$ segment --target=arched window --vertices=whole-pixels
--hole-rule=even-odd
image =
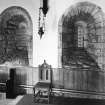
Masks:
[[[87,43],[87,26],[86,22],[82,21],[77,21],[75,25],[76,29],[77,34],[76,32],[77,36],[77,47],[81,47],[82,48],[86,47]]]
[[[46,70],[46,80],[48,80],[48,70]]]
[[[83,29],[80,25],[78,28],[78,47],[84,47],[84,43],[82,42],[84,41],[83,38],[84,37],[83,34]]]
[[[43,70],[41,68],[40,73],[40,79],[43,80]]]

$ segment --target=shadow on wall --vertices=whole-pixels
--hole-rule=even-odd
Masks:
[[[33,29],[32,29],[33,27],[31,18],[29,14],[25,9],[21,7],[13,6],[14,7],[10,7],[6,9],[1,13],[0,22],[0,41],[1,39],[0,44],[1,42],[0,47],[0,59],[1,57],[0,62],[1,64],[7,61],[10,62],[14,61],[19,60],[20,64],[25,65],[29,65],[30,61],[31,58],[32,60],[32,35]]]
[[[94,69],[104,69],[102,65],[104,65],[104,62],[101,61],[104,60],[104,54],[102,54],[105,49],[101,47],[104,46],[103,39],[104,41],[104,30],[103,32],[104,26],[104,14],[100,7],[92,3],[88,2],[80,2],[73,6],[72,6],[66,10],[66,11],[62,16],[59,22],[59,27],[58,25],[59,31],[59,53],[59,65],[65,66],[69,66],[85,68],[93,68],[94,65]],[[101,42],[101,46],[100,44]],[[102,50],[103,52],[101,52]],[[90,62],[92,63],[89,63]]]

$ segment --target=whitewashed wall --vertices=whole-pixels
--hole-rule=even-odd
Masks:
[[[49,65],[50,63],[54,68],[58,67],[58,22],[60,18],[67,8],[68,8],[72,5],[73,5],[78,2],[83,1],[89,1],[101,7],[104,12],[105,12],[105,1],[103,0],[49,0],[49,9],[48,13],[46,17],[46,30],[45,34],[44,34],[42,39],[40,40],[38,33],[38,21],[39,3],[40,5],[39,1],[41,0],[7,0],[0,0],[0,13],[5,9],[8,7],[13,6],[20,6],[26,9],[29,13],[32,19],[33,23],[33,38],[34,36],[33,45],[33,66],[36,67],[43,62],[43,61],[45,58]]]

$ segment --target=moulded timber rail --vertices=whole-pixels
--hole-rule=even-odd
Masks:
[[[68,89],[64,89],[52,88],[52,92],[55,93],[62,94],[71,93],[75,93],[88,94],[97,95],[101,95],[105,96],[105,92],[101,92],[89,91],[77,90]]]

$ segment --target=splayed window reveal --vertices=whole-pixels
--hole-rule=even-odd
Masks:
[[[105,56],[104,54],[105,50],[104,46],[105,42],[104,37],[105,14],[102,12],[101,8],[97,6],[94,4],[87,2],[81,2],[74,5],[67,9],[60,19],[58,28],[59,34],[59,56],[59,62],[58,60],[59,67],[64,67],[88,69],[105,69],[104,65],[105,61]]]
[[[30,16],[28,12],[23,8],[15,6],[12,7],[10,7],[4,10],[1,14],[1,19],[0,24],[1,24],[0,28],[1,36],[0,34],[1,38],[1,51],[2,53],[0,55],[1,56],[0,63],[2,64],[6,62],[11,62],[13,65],[15,61],[15,64],[25,65],[29,65],[32,60],[32,31],[33,33],[32,25],[32,21]]]

